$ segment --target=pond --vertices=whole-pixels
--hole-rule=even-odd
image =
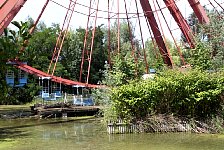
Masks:
[[[195,134],[185,133],[167,133],[163,134],[153,133],[145,133],[137,134],[139,133],[129,134],[112,134],[114,135],[107,134],[105,126],[101,123],[99,119],[78,120],[74,121],[75,120],[51,119],[34,120],[26,119],[17,119],[13,120],[0,120],[0,150],[69,150],[75,150],[73,149],[82,150],[219,150],[223,149],[224,145],[224,135]]]

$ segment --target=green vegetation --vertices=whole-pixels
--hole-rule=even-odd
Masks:
[[[11,147],[16,144],[17,144],[17,141],[16,141],[9,139],[4,139],[3,143],[2,141],[0,145],[0,150],[4,150],[9,148],[10,147]]]
[[[28,65],[43,71],[46,72],[50,63],[57,37],[60,31],[60,28],[58,24],[54,24],[48,28],[43,22],[40,22],[32,35],[32,37],[28,32],[34,21],[29,17],[27,22],[12,22],[18,29],[14,31],[9,29],[6,29],[4,34],[0,38],[1,49],[0,50],[1,54],[0,56],[1,62],[0,66],[2,71],[0,77],[1,82],[0,86],[3,91],[0,97],[0,104],[22,104],[31,102],[38,92],[39,88],[37,80],[38,80],[35,76],[29,75],[29,83],[24,88],[12,88],[7,86],[5,80],[5,74],[8,69],[13,70],[17,75],[18,70],[10,65],[6,65],[6,62],[10,59],[15,59],[18,55],[20,61],[28,62]],[[85,29],[81,27],[75,30],[69,30],[64,42],[59,60],[54,75],[73,80],[79,80],[79,74],[81,63],[81,59],[84,42]],[[108,59],[107,48],[107,28],[101,25],[96,28],[92,58],[89,83],[95,84],[102,83],[104,77],[105,63]],[[121,24],[121,38],[120,57],[117,56],[117,45],[116,34],[117,28],[115,23],[111,29],[111,56],[116,61],[121,61],[123,56],[129,62],[133,62],[134,60],[131,54],[131,42],[130,42],[127,22],[123,21]],[[121,68],[125,69],[125,76],[117,74],[123,78],[127,78],[130,80],[138,71],[136,70],[144,70],[135,65],[130,67],[137,69],[133,72],[129,72],[129,68],[125,68],[129,66],[124,63],[118,64]],[[82,76],[82,82],[86,82],[87,70],[88,65],[86,60],[84,63],[84,70]],[[90,44],[92,35],[92,27],[90,27],[87,39],[87,43]],[[137,40],[134,37],[133,41],[136,46],[138,51],[139,49]],[[29,43],[24,44],[24,41],[29,39]],[[24,52],[19,54],[19,51],[24,48]],[[139,58],[139,64],[143,60]],[[90,49],[89,44],[86,49]],[[114,73],[116,73],[115,69]]]
[[[32,36],[32,38],[29,33],[29,29],[32,25],[33,20],[30,18],[28,18],[28,22],[12,22],[18,28],[16,31],[8,29],[6,29],[4,33],[0,38],[0,70],[1,68],[0,77],[0,88],[2,89],[2,93],[0,96],[0,104],[23,104],[31,102],[36,95],[37,95],[40,88],[38,85],[37,78],[29,74],[29,83],[25,86],[21,88],[10,87],[6,85],[5,77],[7,69],[13,70],[17,76],[18,70],[10,65],[6,65],[6,62],[11,59],[15,59],[18,55],[20,61],[28,62],[28,65],[43,71],[46,72],[50,63],[53,52],[58,34],[59,34],[60,28],[58,24],[54,24],[50,27],[46,27],[46,26],[43,22],[39,23]],[[70,30],[66,37],[61,55],[59,59],[55,73],[56,76],[59,76],[73,80],[78,80],[80,68],[84,37],[85,33],[85,29],[80,28],[75,31]],[[102,70],[104,70],[104,62],[106,61],[107,57],[104,41],[104,34],[102,26],[98,26],[96,30],[92,63],[91,71],[90,83],[96,84],[102,80]],[[83,81],[84,83],[87,73],[87,62],[84,63]],[[92,28],[89,28],[89,32],[88,43],[91,39],[91,34]],[[24,41],[29,39],[29,43],[24,44]],[[19,53],[19,51],[24,48],[24,53]]]
[[[219,15],[210,11],[211,23],[207,25],[198,25],[197,33],[194,29],[197,39],[196,48],[191,50],[186,47],[182,47],[182,51],[187,60],[191,64],[191,68],[172,69],[174,70],[164,69],[160,59],[155,60],[157,49],[153,50],[153,42],[149,40],[146,43],[146,47],[148,47],[151,55],[148,55],[148,60],[153,60],[152,66],[156,67],[158,71],[155,78],[152,80],[143,80],[139,77],[131,77],[132,80],[129,80],[128,75],[123,73],[123,67],[119,67],[119,64],[126,63],[126,60],[121,60],[122,62],[117,61],[114,65],[116,72],[110,71],[105,74],[106,82],[113,85],[107,94],[111,100],[108,109],[105,110],[105,119],[114,120],[121,118],[125,119],[128,121],[139,120],[143,120],[152,115],[164,114],[165,115],[172,115],[178,117],[194,118],[201,120],[211,119],[218,124],[217,126],[222,127],[221,122],[223,122],[224,114],[223,106],[224,106],[224,57],[223,39],[224,35],[219,30],[224,28],[223,21]],[[177,51],[173,46],[172,42],[169,46],[171,49],[171,55],[175,57],[178,56]],[[173,61],[176,66],[181,66],[181,63],[178,59]],[[131,67],[133,63],[128,64],[130,73],[135,70]],[[117,81],[112,83],[111,81]]]
[[[92,91],[97,104],[105,106],[104,115],[106,120],[122,118],[129,120],[137,119],[143,119],[150,115],[159,114],[163,114],[187,117],[188,118],[211,118],[217,116],[223,118],[224,112],[223,108],[224,104],[224,52],[223,41],[224,33],[219,31],[224,30],[223,21],[223,13],[218,14],[212,10],[209,14],[211,19],[211,23],[206,25],[198,25],[195,16],[191,15],[189,19],[193,30],[196,35],[195,41],[197,41],[196,48],[189,50],[183,37],[184,47],[181,47],[182,52],[191,67],[187,69],[179,68],[183,65],[179,58],[177,50],[172,42],[167,39],[167,46],[168,46],[175,65],[173,70],[167,69],[164,64],[157,48],[153,47],[153,41],[148,39],[145,44],[148,64],[150,68],[155,68],[157,71],[156,77],[152,80],[144,80],[141,78],[145,71],[145,67],[143,55],[143,50],[134,34],[132,24],[131,26],[132,42],[130,39],[129,28],[126,21],[122,21],[120,27],[121,29],[120,46],[118,50],[117,31],[116,21],[111,27],[111,64],[108,64],[107,43],[107,27],[101,25],[96,28],[96,32],[93,51],[90,81],[89,82],[93,84],[105,84],[108,88]],[[20,61],[27,61],[29,65],[46,72],[52,56],[56,41],[60,28],[58,24],[54,24],[48,28],[42,21],[37,27],[32,36],[28,33],[29,29],[32,25],[33,20],[29,18],[28,22],[22,23],[12,22],[18,29],[17,31],[6,29],[4,35],[0,37],[0,75],[0,88],[3,92],[0,96],[0,104],[22,104],[31,102],[38,92],[37,78],[33,76],[29,76],[29,82],[24,88],[16,88],[8,87],[5,82],[5,76],[6,72],[11,66],[5,64],[9,58],[15,58],[23,45],[25,49],[24,53],[20,54]],[[61,54],[56,68],[55,75],[74,80],[79,80],[79,74],[81,63],[81,59],[84,42],[85,33],[85,29],[81,27],[75,30],[70,29],[65,39]],[[90,43],[93,29],[89,27],[89,34],[87,38],[88,44]],[[87,75],[87,69],[83,73],[82,83],[84,82]],[[29,44],[24,45],[24,41],[29,39]],[[84,65],[85,70],[88,65],[86,61]],[[131,44],[133,42],[134,49]],[[89,44],[86,48],[89,49]]]
[[[172,114],[178,116],[183,116],[195,118],[203,118],[210,117],[218,115],[222,115],[223,109],[222,107],[223,103],[223,99],[222,95],[224,91],[224,72],[218,72],[212,74],[195,69],[185,72],[181,72],[177,70],[166,70],[159,73],[154,80],[137,80],[121,86],[112,90],[111,99],[112,99],[113,109],[119,117],[129,119],[138,118],[136,119],[144,118],[152,114]]]
[[[23,41],[28,40],[31,38],[31,34],[30,36],[29,31],[30,26],[28,22],[17,22],[15,21],[11,23],[16,26],[18,30],[14,31],[14,30],[5,29],[4,33],[0,38],[0,71],[1,69],[0,76],[0,87],[1,91],[0,100],[0,104],[21,104],[26,103],[32,101],[38,90],[39,89],[33,81],[32,83],[32,78],[30,83],[22,88],[15,88],[9,87],[6,85],[5,76],[8,69],[15,70],[13,71],[18,72],[18,70],[9,65],[5,64],[8,60],[13,59],[19,56],[19,51],[20,51],[22,47],[26,48],[27,44]]]
[[[187,49],[184,50],[184,54],[187,59],[189,63],[195,67],[201,68],[203,70],[219,70],[224,67],[224,50],[223,45],[224,37],[224,33],[219,31],[224,30],[224,18],[223,20],[224,15],[223,11],[217,13],[217,12],[213,10],[214,11],[209,11],[208,14],[210,18],[210,23],[205,25],[201,25],[193,14],[189,16],[189,23],[191,26],[196,36],[197,45],[196,45],[195,49],[191,50]]]

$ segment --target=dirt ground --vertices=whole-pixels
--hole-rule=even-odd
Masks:
[[[21,118],[26,117],[31,115],[31,110],[29,105],[0,105],[0,117],[1,119],[16,118]]]

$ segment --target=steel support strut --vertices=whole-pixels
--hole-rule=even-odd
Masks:
[[[90,17],[92,13],[91,12],[92,4],[92,0],[90,0],[89,3],[89,12],[87,22],[85,34],[84,39],[84,43],[82,53],[82,57],[80,71],[79,82],[82,82],[82,77],[84,64],[85,58],[85,52],[88,57],[90,56],[88,56],[87,43],[89,33],[88,29],[89,31],[89,27]]]
[[[181,30],[187,41],[191,48],[194,48],[195,46],[194,42],[193,33],[190,27],[185,19],[181,13],[174,0],[164,0],[164,2],[169,10],[171,14],[175,20],[177,24]]]
[[[50,0],[46,0],[46,1],[39,15],[36,20],[32,26],[29,31],[29,34],[33,34],[34,31],[36,27],[39,22],[39,21],[45,10]],[[20,50],[19,51],[19,55],[23,53],[25,49],[25,46],[22,46]],[[24,41],[24,45],[27,45],[29,42],[30,41],[26,40]],[[17,61],[18,57],[18,55],[16,58]]]
[[[88,71],[86,79],[86,83],[88,84],[89,83],[90,71],[92,59],[92,57],[94,46],[93,48],[94,44],[94,40],[96,31],[97,26],[96,28],[97,24],[96,25],[97,21],[99,7],[99,0],[98,0],[96,6],[97,4],[97,7],[95,15],[94,27],[92,31],[92,36],[91,43],[90,54],[88,58]]]
[[[3,32],[5,27],[6,28],[7,27],[19,11],[23,6],[27,0],[3,0],[3,1],[1,0],[0,5],[0,36]]]
[[[200,3],[199,0],[188,0],[188,1],[192,8],[195,14],[199,20],[200,23],[203,23],[208,24],[209,23],[209,19],[207,15],[205,10]]]
[[[107,43],[108,41],[108,61],[110,69],[111,69],[112,65],[111,67],[111,53],[110,55],[111,51],[111,40],[110,42],[111,38],[110,35],[111,37],[111,28],[110,30],[111,26],[111,23],[110,18],[111,20],[110,15],[110,0],[108,0],[108,36],[107,41],[108,39]]]
[[[168,22],[162,10],[161,9],[160,5],[159,4],[158,0],[156,0],[157,5],[161,12],[163,18],[169,31],[171,36],[173,39],[175,45],[177,49],[180,56],[181,62],[182,60],[183,65],[187,65],[186,64],[184,60],[184,58],[182,54],[181,50],[176,41],[170,27],[169,28]]]
[[[157,23],[151,7],[149,1],[150,0],[140,0],[141,6],[147,19],[149,24],[150,24],[152,31],[154,35],[154,37],[159,48],[160,52],[163,57],[164,63],[168,65],[168,66],[172,66],[172,63],[168,53],[168,51],[165,44],[164,40],[159,29],[159,27]]]
[[[141,38],[142,47],[144,56],[145,68],[145,72],[148,73],[150,72],[147,70],[149,70],[148,65],[147,58],[146,54],[144,41],[143,38],[143,34],[142,30],[140,17],[139,12],[137,0],[135,0],[135,2],[137,14],[138,21],[139,27]]]
[[[53,77],[55,71],[58,60],[62,49],[65,38],[67,36],[68,30],[73,14],[76,4],[77,0],[74,1],[70,0],[69,7],[67,10],[65,18],[63,24],[62,28],[58,36],[56,44],[54,50],[53,55],[51,61],[49,65],[48,72],[49,75],[50,73]],[[53,70],[52,68],[53,65]]]

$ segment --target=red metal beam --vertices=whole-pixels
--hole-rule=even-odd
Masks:
[[[160,52],[163,57],[164,63],[168,65],[168,66],[172,66],[172,63],[168,53],[168,51],[165,44],[164,40],[159,29],[159,27],[157,23],[151,7],[149,1],[150,0],[140,0],[141,6],[148,21],[148,22],[150,25],[155,38],[157,44],[159,48]]]
[[[33,34],[34,31],[38,23],[46,8],[50,0],[46,0],[46,2],[43,7],[38,17],[34,23],[29,31],[29,34]],[[19,51],[19,55],[23,53],[25,49],[25,46],[23,46]],[[24,41],[24,45],[26,45],[30,42],[27,40],[26,40]],[[18,57],[18,55],[16,58],[17,61]]]
[[[101,85],[88,84],[70,80],[55,76],[52,76],[44,72],[27,65],[18,61],[16,61],[14,62],[16,67],[28,73],[35,75],[39,77],[51,77],[51,80],[57,83],[60,83],[66,85],[78,85],[87,87],[92,88],[101,88],[106,87]]]
[[[74,1],[70,0],[69,9],[68,7],[67,11],[64,21],[62,28],[59,35],[58,34],[57,42],[55,46],[54,51],[51,62],[50,63],[48,70],[48,74],[49,72],[53,77],[56,68],[59,57],[62,49],[65,38],[67,36],[68,30],[71,20],[76,4],[77,0]],[[53,69],[51,68],[52,66],[53,64]]]
[[[120,52],[120,7],[119,3],[120,5],[119,0],[117,0],[117,12],[118,10],[117,15],[117,41],[118,39],[117,43],[118,41],[117,46],[117,52],[119,56]]]
[[[174,43],[177,49],[180,56],[181,62],[182,60],[183,65],[187,65],[186,64],[184,60],[184,58],[182,54],[181,50],[176,41],[170,27],[169,28],[168,22],[162,10],[161,9],[160,5],[159,4],[158,0],[156,0],[157,5],[158,7],[161,11],[162,16],[165,22],[170,33],[172,38],[173,38]]]
[[[111,36],[110,38],[111,34],[111,30],[110,32],[111,28],[110,30],[111,26],[110,15],[110,0],[108,0],[108,36],[107,41],[108,39],[107,43],[108,41],[108,61],[110,69],[112,68],[111,59]]]
[[[175,20],[177,24],[181,30],[186,39],[192,49],[193,48],[195,47],[195,42],[193,37],[193,33],[190,27],[181,13],[174,0],[164,0],[164,2],[169,10],[171,14]]]
[[[84,67],[85,56],[85,53],[87,53],[86,55],[89,57],[88,55],[87,43],[89,32],[89,27],[91,12],[92,0],[90,0],[89,3],[89,12],[87,22],[85,34],[84,39],[84,44],[82,52],[82,57],[80,71],[79,82],[83,81],[82,80],[82,76]]]
[[[202,25],[203,23],[208,24],[210,22],[205,10],[200,3],[199,0],[188,0],[188,1],[192,8],[195,14],[199,20],[199,21]]]
[[[98,0],[96,5],[97,5],[95,16],[94,21],[94,27],[92,31],[92,36],[91,43],[90,54],[88,58],[88,71],[86,79],[86,83],[88,84],[89,83],[90,71],[92,59],[92,56],[94,47],[92,46],[94,46],[94,42],[96,30],[97,26],[96,28],[97,24],[98,11],[99,9],[98,10],[99,6],[99,0]]]
[[[0,2],[0,35],[2,34],[4,30],[10,23],[19,11],[23,6],[27,0],[4,0]]]
[[[145,43],[144,42],[142,29],[140,16],[139,13],[138,5],[137,0],[135,0],[136,10],[137,15],[138,19],[139,28],[140,32],[141,38],[142,47],[144,56],[145,68],[145,73],[149,74],[147,73],[149,73],[148,69],[149,70],[147,59],[145,48]]]

